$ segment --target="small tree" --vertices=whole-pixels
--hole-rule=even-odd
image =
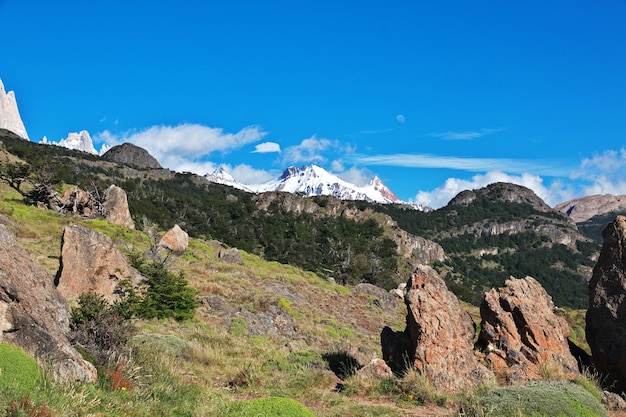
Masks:
[[[198,305],[196,298],[195,300],[196,291],[189,286],[182,271],[177,274],[170,272],[160,263],[151,262],[141,267],[140,271],[149,277],[148,286],[143,300],[138,307],[138,315],[145,318],[164,318],[171,317],[176,320],[180,321],[192,318],[194,312]]]

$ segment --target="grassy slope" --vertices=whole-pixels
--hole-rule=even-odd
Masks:
[[[224,263],[219,258],[220,243],[192,239],[186,253],[171,258],[170,269],[185,271],[185,276],[199,292],[198,297],[219,297],[233,310],[227,314],[202,304],[193,320],[182,323],[171,321],[137,321],[138,334],[133,341],[135,349],[132,359],[101,379],[98,384],[57,385],[44,378],[30,394],[30,407],[22,406],[24,413],[49,408],[54,415],[135,416],[163,415],[182,416],[220,416],[235,401],[272,396],[284,396],[298,400],[319,416],[413,416],[453,414],[461,399],[430,393],[419,377],[414,381],[366,382],[353,377],[345,381],[345,391],[337,392],[334,388],[339,381],[330,369],[329,358],[356,355],[362,360],[380,356],[379,334],[386,324],[396,330],[404,328],[405,307],[400,301],[395,309],[382,309],[374,304],[372,297],[330,283],[309,272],[243,253],[243,265]],[[0,214],[7,216],[5,222],[16,234],[20,243],[52,276],[58,268],[62,228],[71,222],[105,233],[123,249],[146,251],[150,244],[149,238],[139,231],[129,231],[104,222],[65,217],[22,204],[20,196],[4,186],[0,186]],[[274,311],[286,316],[298,327],[296,336],[253,334],[251,326],[240,319],[248,313],[258,315]],[[0,410],[8,409],[10,402],[23,398],[20,392],[0,387]],[[467,306],[476,320],[476,307]],[[447,403],[448,409],[434,406]],[[425,389],[428,394],[416,395]]]

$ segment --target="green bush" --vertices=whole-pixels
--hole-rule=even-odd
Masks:
[[[176,274],[168,270],[163,263],[159,262],[149,261],[135,257],[130,259],[133,266],[148,278],[147,289],[142,300],[137,303],[137,315],[144,318],[150,319],[155,318],[159,319],[168,318],[173,318],[178,321],[186,320],[192,318],[195,310],[198,306],[198,302],[195,297],[196,291],[189,286],[182,271]]]
[[[266,397],[257,399],[244,401],[237,401],[226,407],[222,414],[226,417],[256,417],[260,416],[269,417],[316,417],[313,413],[303,405],[297,401],[292,399],[277,397]]]
[[[601,404],[595,397],[582,387],[572,383],[564,382],[554,382],[552,383],[532,383],[525,386],[515,386],[496,389],[489,392],[480,399],[478,405],[467,414],[467,415],[509,417],[528,416],[593,417],[608,417],[607,413],[603,408]]]
[[[15,346],[5,343],[0,343],[0,392],[9,391],[13,392],[17,391],[25,394],[30,392],[36,387],[41,376],[41,372],[39,366],[36,361],[23,350]]]

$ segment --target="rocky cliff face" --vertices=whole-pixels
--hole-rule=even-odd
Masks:
[[[0,129],[6,129],[18,135],[22,138],[28,140],[28,136],[23,122],[20,116],[14,92],[10,91],[7,93],[1,80],[0,81]]]
[[[130,143],[125,143],[113,147],[105,152],[102,156],[103,159],[115,162],[129,164],[141,168],[160,169],[161,167],[158,161],[144,149]]]
[[[608,376],[609,380],[614,382],[618,392],[626,390],[626,216],[617,216],[614,222],[608,225],[604,231],[604,242],[601,253],[589,284],[589,307],[586,318],[586,333],[588,342],[592,352],[592,359],[596,367]]]
[[[95,368],[89,363],[83,360],[81,356],[71,345],[66,335],[69,331],[69,313],[51,277],[18,245],[14,236],[4,225],[0,225],[0,299],[0,341],[9,342],[21,347],[52,372],[56,379],[74,381],[95,381],[97,377]]]

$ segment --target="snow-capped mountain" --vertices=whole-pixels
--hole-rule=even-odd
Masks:
[[[89,132],[85,130],[83,130],[78,133],[74,132],[69,133],[68,137],[57,142],[50,142],[45,136],[39,143],[54,145],[64,147],[70,149],[77,150],[97,155],[101,155],[108,150],[108,146],[103,145],[99,153],[95,148]]]
[[[358,186],[343,180],[320,167],[315,165],[299,168],[292,166],[288,168],[277,178],[261,184],[244,185],[238,182],[222,168],[218,168],[212,173],[204,176],[208,181],[223,184],[249,192],[265,192],[278,191],[301,194],[306,197],[324,195],[329,195],[344,200],[361,200],[386,204],[397,203],[404,203],[376,176],[366,186]],[[423,211],[424,207],[413,205],[415,209]]]
[[[240,183],[235,180],[230,174],[220,167],[215,170],[211,173],[204,174],[204,178],[211,182],[225,185],[233,187],[244,191],[253,193],[254,191],[247,186]]]
[[[4,85],[0,79],[0,128],[8,130],[23,138],[28,140],[28,136],[23,122],[20,116],[16,100],[14,91],[5,92]]]

